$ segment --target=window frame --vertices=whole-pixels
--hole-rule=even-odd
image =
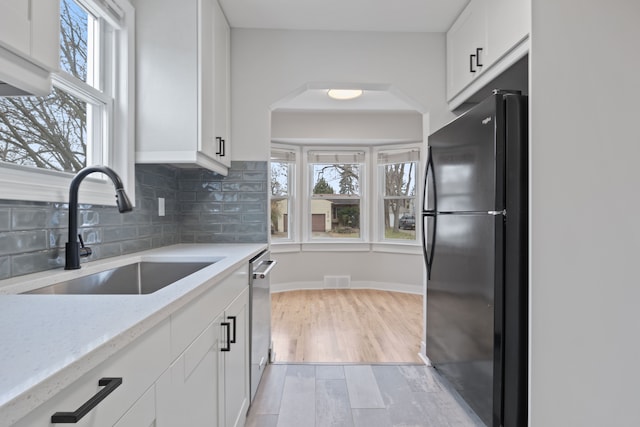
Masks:
[[[314,244],[325,245],[336,244],[340,245],[351,244],[368,244],[370,235],[369,233],[370,215],[365,214],[369,211],[368,207],[369,200],[368,195],[370,167],[370,148],[366,146],[341,146],[338,147],[334,146],[307,146],[302,148],[302,155],[303,167],[306,172],[302,174],[305,179],[301,186],[304,192],[300,197],[303,203],[302,228],[302,232],[303,244]],[[359,211],[360,217],[360,236],[356,238],[320,238],[312,236],[312,214],[311,203],[313,199],[312,195],[313,175],[312,165],[317,163],[309,161],[309,152],[342,152],[347,153],[360,152],[364,152],[364,159],[362,163],[357,163],[361,165],[359,177],[360,195],[359,193],[360,207]]]
[[[374,231],[375,237],[375,243],[390,245],[421,246],[420,236],[421,218],[419,214],[421,209],[420,204],[420,199],[422,184],[421,165],[423,149],[421,144],[404,144],[402,145],[392,145],[378,146],[374,148],[372,158],[375,163],[374,169],[375,173],[374,181],[376,182],[376,205],[375,209],[376,215]],[[385,176],[381,171],[383,165],[393,163],[381,163],[378,159],[380,153],[385,152],[400,152],[402,151],[408,152],[413,151],[418,151],[418,159],[413,161],[415,164],[415,194],[414,198],[415,234],[415,239],[392,239],[386,237],[384,210],[384,202],[390,198],[385,195]]]
[[[297,229],[298,221],[293,221],[296,215],[297,209],[297,191],[296,178],[299,168],[300,154],[297,147],[272,144],[270,149],[269,174],[269,184],[271,181],[271,165],[274,151],[279,152],[289,152],[293,154],[294,159],[288,163],[287,174],[287,183],[288,187],[287,198],[287,215],[288,237],[273,239],[270,232],[269,237],[271,243],[280,244],[290,244],[296,242],[296,238],[299,234]],[[269,224],[271,224],[271,200],[273,196],[269,190]]]
[[[55,87],[59,87],[84,100],[104,102],[104,107],[96,119],[100,121],[99,136],[104,145],[96,147],[102,155],[101,163],[114,169],[119,175],[131,200],[135,201],[134,145],[135,129],[134,123],[135,87],[135,57],[135,15],[134,8],[128,0],[106,0],[102,2],[90,0],[75,0],[92,13],[98,16],[103,28],[100,39],[101,45],[111,52],[110,58],[103,58],[99,62],[100,76],[105,76],[105,71],[110,70],[112,77],[99,83],[105,93],[91,88],[83,82],[65,72],[61,71],[52,74],[52,82]],[[0,185],[3,189],[0,199],[67,203],[68,199],[69,183],[75,174],[67,172],[43,169],[0,162]],[[81,203],[108,205],[116,205],[112,183],[94,174],[83,181],[79,191],[79,199]],[[88,132],[91,125],[87,122]],[[89,164],[93,161],[87,158]]]
[[[303,144],[287,145],[272,143],[270,149],[285,149],[296,154],[295,173],[289,177],[291,188],[291,197],[295,199],[291,206],[289,227],[291,239],[269,240],[276,252],[321,251],[368,251],[415,254],[420,252],[421,243],[420,238],[422,224],[419,216],[423,174],[422,158],[425,146],[421,143],[355,146],[319,145],[308,146]],[[365,151],[364,171],[361,175],[361,238],[334,238],[326,239],[310,238],[311,231],[311,214],[310,209],[312,174],[308,157],[308,151]],[[419,150],[420,159],[416,161],[416,194],[415,198],[416,210],[416,238],[411,240],[389,239],[384,238],[383,198],[381,194],[383,181],[379,169],[378,152],[404,150]]]

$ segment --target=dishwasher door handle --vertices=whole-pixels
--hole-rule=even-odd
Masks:
[[[261,264],[268,264],[268,266],[264,271],[258,272],[254,272],[253,275],[253,279],[264,279],[269,274],[271,270],[277,263],[277,261],[273,260],[267,260],[269,261],[265,261]]]

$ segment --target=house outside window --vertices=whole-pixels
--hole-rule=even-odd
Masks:
[[[288,241],[292,240],[294,235],[292,224],[295,188],[294,183],[296,155],[295,151],[283,149],[275,149],[271,151],[270,168],[270,184],[271,196],[270,207],[271,237],[272,241]]]
[[[365,173],[365,151],[308,151],[309,181],[309,235],[312,240],[321,239],[363,239],[363,219],[361,206]]]
[[[134,10],[128,1],[116,0],[60,0],[61,31],[59,71],[52,76],[53,91],[46,97],[29,96],[0,98],[0,184],[14,190],[3,193],[4,198],[45,201],[65,201],[69,179],[83,167],[94,164],[108,165],[117,170],[125,182],[128,191],[133,188],[132,122],[133,48]],[[106,180],[93,175],[83,187],[90,196],[81,200],[96,203],[113,204],[112,190]]]
[[[416,228],[417,184],[416,179],[420,152],[418,148],[403,149],[378,151],[377,156],[379,183],[380,222],[379,227],[383,230],[380,234],[384,240],[411,241],[416,241]]]

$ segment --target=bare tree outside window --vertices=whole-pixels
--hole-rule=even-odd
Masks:
[[[77,172],[87,164],[87,114],[91,107],[88,103],[58,87],[54,87],[52,93],[46,97],[8,97],[0,99],[0,161],[20,165],[46,169],[70,172]],[[72,0],[62,0],[60,9],[61,17],[60,64],[61,70],[87,83],[88,75],[88,32],[94,27],[92,23],[95,19]]]
[[[384,175],[384,206],[383,204],[384,218],[385,238],[390,239],[415,239],[415,201],[416,195],[415,172],[416,162],[404,162],[381,165]]]

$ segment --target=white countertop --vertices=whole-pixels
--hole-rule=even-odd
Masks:
[[[241,265],[266,248],[266,244],[181,244],[83,264],[80,270],[53,270],[0,281],[0,426],[10,425],[55,394],[110,357],[203,292],[219,283]],[[73,278],[140,261],[217,261],[211,265],[154,293],[145,295],[13,295],[15,294]]]

